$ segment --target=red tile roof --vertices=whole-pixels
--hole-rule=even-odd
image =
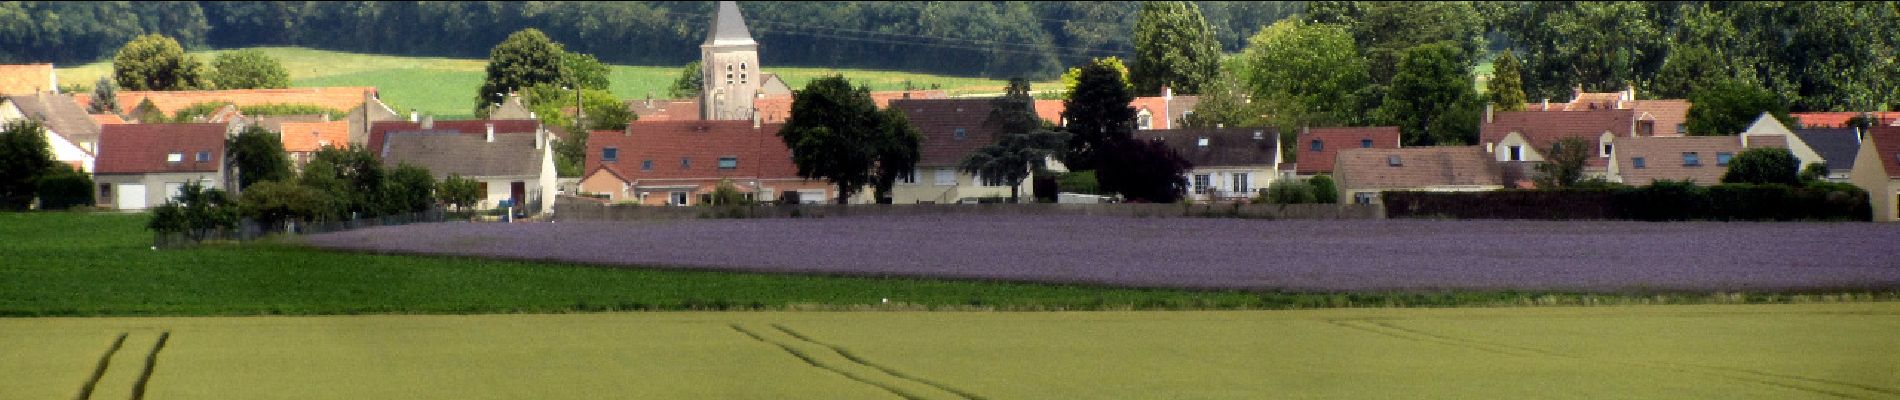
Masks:
[[[330,121],[328,122],[282,122],[280,130],[281,139],[287,152],[314,152],[326,145],[339,147],[348,145],[348,137],[349,121]]]
[[[180,172],[217,172],[223,160],[223,150],[225,142],[225,124],[119,124],[103,125],[96,163],[96,174],[134,174]],[[169,153],[181,153],[182,162],[167,162]],[[208,152],[209,160],[201,162],[196,160],[197,152]]]
[[[1370,148],[1354,148],[1341,151],[1338,156],[1335,176],[1341,187],[1348,189],[1420,189],[1451,186],[1471,187],[1476,186],[1502,186],[1499,165],[1491,159],[1480,146],[1429,146],[1392,149]]]
[[[1546,151],[1559,140],[1574,137],[1594,143],[1607,131],[1620,138],[1633,136],[1635,114],[1633,110],[1596,110],[1590,111],[1548,112],[1532,111],[1508,112],[1495,112],[1491,122],[1480,124],[1480,144],[1495,144],[1514,132],[1519,133],[1540,153]],[[1589,157],[1588,167],[1602,168],[1607,167],[1608,161],[1603,157]]]
[[[485,135],[487,125],[493,123],[497,134],[507,134],[534,133],[540,125],[538,120],[439,120],[433,121],[432,130],[458,131],[464,134],[477,135]],[[422,130],[420,122],[396,121],[379,121],[373,123],[366,143],[371,151],[381,153],[387,134],[392,131],[413,131]]]
[[[375,92],[375,87],[324,87],[316,88],[168,91],[122,91],[117,94],[118,103],[127,111],[138,106],[144,99],[150,99],[158,110],[169,116],[181,109],[195,104],[213,102],[229,102],[241,106],[249,106],[271,104],[307,104],[345,112],[361,105],[365,99],[365,94]]]
[[[1858,115],[1863,114],[1862,112],[1809,112],[1807,113],[1791,113],[1790,116],[1797,118],[1803,127],[1812,128],[1826,127],[1839,128],[1846,127],[1849,120]],[[1891,112],[1876,112],[1872,113],[1878,121],[1877,125],[1891,125],[1900,120],[1900,112]]]
[[[1000,127],[989,122],[989,116],[994,107],[991,98],[966,98],[958,99],[893,100],[892,105],[905,113],[910,122],[922,134],[921,155],[918,167],[954,167],[978,148],[993,143]],[[965,132],[960,139],[956,133],[960,128]]]
[[[1875,152],[1879,162],[1884,168],[1889,178],[1900,178],[1900,127],[1884,126],[1870,128],[1867,134],[1869,139],[1875,144]],[[1862,159],[1855,162],[1868,162]]]
[[[111,114],[90,114],[90,117],[97,123],[101,125],[110,124],[127,124],[129,122],[117,115]]]
[[[630,124],[628,131],[594,131],[589,135],[584,170],[592,172],[604,167],[623,180],[634,183],[654,180],[731,179],[799,179],[790,151],[777,134],[782,124],[767,124],[755,129],[750,121],[657,121]],[[718,169],[718,161],[724,157],[737,157],[737,168]],[[616,159],[610,162],[603,160],[604,149],[616,148]],[[651,169],[642,168],[645,161],[651,161]],[[682,159],[689,160],[683,167]]]
[[[1401,148],[1399,127],[1386,126],[1384,127],[1350,127],[1310,128],[1299,135],[1294,145],[1297,174],[1308,175],[1333,172],[1336,156],[1340,151],[1351,148],[1361,148],[1364,140],[1372,140],[1371,147],[1388,149]],[[1316,140],[1321,142],[1321,151],[1312,151],[1312,144]]]
[[[1034,107],[1037,114],[1042,119],[1058,126],[1063,126],[1061,115],[1065,109],[1064,101],[1057,99],[1052,99],[1046,100],[1042,99],[1034,100]]]
[[[11,65],[0,65],[0,94],[31,94],[56,90],[54,83],[53,64],[13,64]]]

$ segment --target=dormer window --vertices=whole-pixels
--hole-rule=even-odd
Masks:
[[[1364,139],[1360,140],[1361,148],[1371,148],[1373,143],[1374,142],[1370,139]]]
[[[183,153],[174,152],[167,155],[166,161],[172,163],[177,163],[183,161]]]
[[[1399,155],[1389,155],[1387,159],[1388,165],[1393,167],[1402,166],[1401,159]]]
[[[1144,111],[1143,113],[1137,116],[1138,129],[1152,129],[1152,115]]]
[[[201,151],[196,153],[196,162],[206,162],[210,161],[210,153],[207,151]]]
[[[1643,157],[1633,157],[1631,159],[1632,165],[1634,169],[1646,169],[1646,159]]]
[[[965,128],[955,128],[954,133],[954,139],[963,139],[967,137],[967,133]]]
[[[1683,164],[1685,166],[1700,166],[1699,158],[1699,154],[1695,152],[1682,152]]]
[[[1319,152],[1323,151],[1323,144],[1321,140],[1314,139],[1310,143],[1310,152]]]
[[[1609,143],[1602,144],[1600,157],[1610,157],[1613,152],[1613,145]]]
[[[1717,152],[1717,160],[1718,166],[1727,166],[1729,162],[1733,157],[1733,153],[1723,152]]]
[[[607,147],[602,150],[601,161],[611,163],[617,161],[617,154],[618,152],[616,147]]]

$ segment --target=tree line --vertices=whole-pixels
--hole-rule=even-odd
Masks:
[[[0,62],[92,62],[109,56],[120,46],[138,35],[156,33],[172,36],[189,48],[285,45],[370,53],[481,58],[487,49],[470,43],[499,43],[511,32],[535,27],[577,52],[597,55],[604,62],[638,65],[680,65],[697,58],[712,16],[714,1],[605,2],[559,1],[540,2],[204,1],[0,2]],[[750,30],[761,43],[763,61],[769,65],[805,65],[904,70],[963,75],[1052,77],[1065,66],[1093,58],[1132,52],[1130,32],[1139,2],[741,2]],[[1246,2],[1200,2],[1225,49],[1236,50],[1255,29],[1299,11],[1302,1]]]

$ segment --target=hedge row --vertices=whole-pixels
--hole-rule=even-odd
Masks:
[[[1841,220],[1866,221],[1871,219],[1871,205],[1866,191],[1848,184],[1817,182],[1801,187],[1777,185],[1729,184],[1704,187],[1682,182],[1661,181],[1645,187],[1561,190],[1504,190],[1484,192],[1385,192],[1382,198],[1390,218],[1518,219],[1549,220],[1596,220],[1611,219],[1651,221],[1700,220],[1738,221],[1745,220]]]

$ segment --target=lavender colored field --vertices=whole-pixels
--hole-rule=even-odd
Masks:
[[[1888,290],[1900,287],[1900,226],[1863,223],[1691,223],[1384,220],[1350,221],[1272,221],[1221,219],[1144,219],[1062,216],[913,216],[803,219],[705,220],[652,222],[452,223],[383,227],[307,237],[307,242],[320,247],[366,251],[550,260],[609,265],[828,274],[987,279],[1131,286],[1336,291],[1405,290],[1544,290],[1598,292],[1659,291],[1721,291]]]

